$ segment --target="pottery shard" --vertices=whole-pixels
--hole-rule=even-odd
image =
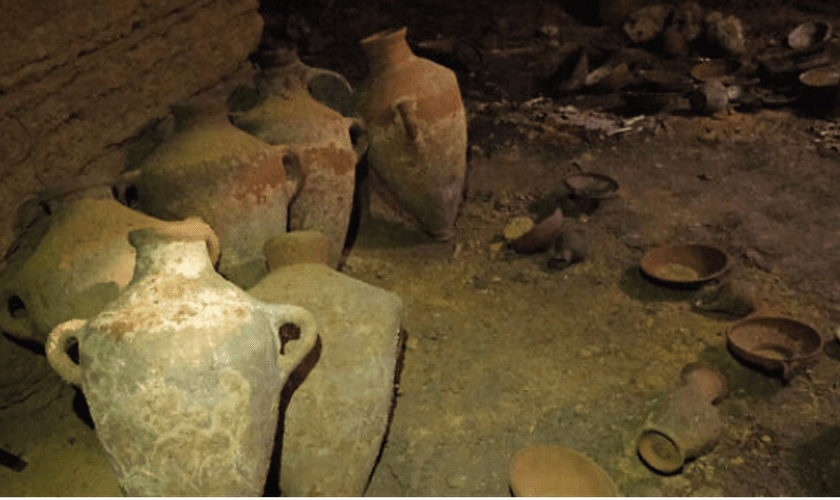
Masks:
[[[13,241],[12,226],[17,206],[40,188],[58,185],[81,172],[119,173],[126,159],[120,147],[127,139],[137,134],[147,121],[166,115],[168,105],[218,84],[225,77],[251,78],[247,56],[258,45],[263,25],[256,0],[72,0],[34,4],[26,0],[4,1],[0,29],[8,43],[0,44],[0,153],[0,200],[0,254]]]
[[[291,376],[281,402],[281,410],[288,401],[282,426],[282,449],[280,457],[280,489],[284,496],[363,496],[388,427],[388,421],[393,401],[402,303],[396,295],[339,273],[322,264],[297,264],[275,270],[247,292],[265,302],[298,305],[308,308],[317,319],[321,343]],[[297,386],[289,399],[287,395],[288,388]]]

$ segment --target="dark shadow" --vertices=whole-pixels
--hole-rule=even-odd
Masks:
[[[3,331],[2,335],[8,340],[14,344],[22,348],[32,352],[39,355],[46,356],[45,346],[34,340],[22,339],[15,337]]]
[[[278,423],[275,435],[273,449],[270,461],[269,470],[263,492],[263,496],[281,496],[280,483],[280,467],[282,455],[285,418],[286,412],[293,395],[317,364],[322,350],[322,343],[319,336],[315,345],[309,353],[305,356],[301,362],[291,373],[281,392],[280,398]]]
[[[338,269],[341,270],[357,239],[359,232],[362,216],[363,204],[368,201],[363,192],[363,188],[366,184],[369,168],[366,153],[361,160],[356,166],[355,173],[355,184],[352,201],[352,205],[348,229],[343,247],[342,256]]]
[[[770,399],[780,390],[784,388],[782,381],[776,377],[770,377],[743,364],[733,356],[726,346],[725,335],[722,330],[719,334],[721,340],[718,345],[705,347],[698,355],[698,361],[706,366],[719,370],[727,380],[728,394],[727,399],[748,399],[765,401]],[[724,401],[721,407],[725,413],[727,406]]]
[[[75,394],[72,403],[72,410],[81,421],[91,429],[95,429],[95,424],[85,397],[83,391],[78,387],[74,386]]]
[[[619,285],[623,292],[629,297],[635,300],[648,303],[653,302],[671,302],[694,301],[698,293],[699,286],[681,287],[649,278],[642,273],[639,266],[631,266],[625,270],[621,277]]]
[[[395,412],[399,393],[400,381],[404,363],[406,341],[408,337],[408,333],[405,329],[401,328],[399,332],[399,336],[396,361],[392,403],[390,408],[386,427],[380,447],[372,469],[365,485],[365,491],[370,483],[383,454]]]
[[[818,435],[795,448],[795,469],[799,477],[799,481],[809,496],[840,496],[840,463],[837,459],[837,451],[840,447],[840,426],[820,426],[824,428]]]
[[[825,344],[823,352],[828,357],[836,361],[840,361],[840,342],[830,341]]]

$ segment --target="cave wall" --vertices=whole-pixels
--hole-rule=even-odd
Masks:
[[[0,252],[5,253],[14,238],[13,228],[19,205],[39,189],[56,187],[81,176],[113,177],[126,166],[126,144],[150,121],[166,115],[168,106],[202,92],[213,92],[250,78],[252,70],[247,56],[258,46],[263,27],[257,0],[66,0],[58,2],[32,2],[28,0],[1,0],[0,31],[5,42],[0,45]]]

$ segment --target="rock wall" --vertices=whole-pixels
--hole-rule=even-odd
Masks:
[[[126,165],[126,143],[150,121],[166,115],[169,105],[209,89],[226,87],[250,77],[251,69],[246,57],[258,46],[263,26],[257,0],[64,0],[60,2],[32,2],[28,0],[0,0],[0,30],[4,41],[0,46],[0,257],[4,254],[14,239],[13,227],[19,205],[39,189],[56,187],[81,175],[114,176]]]

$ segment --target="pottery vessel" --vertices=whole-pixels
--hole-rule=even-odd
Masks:
[[[131,279],[135,262],[135,249],[129,245],[127,235],[134,229],[169,226],[172,222],[166,222],[127,208],[113,199],[93,199],[83,198],[72,200],[42,197],[23,204],[19,221],[22,231],[6,259],[6,266],[0,273],[0,329],[17,338],[45,343],[50,331],[61,322],[74,318],[87,318],[99,312],[105,305],[114,300]]]
[[[163,228],[132,231],[128,236],[138,255],[133,279],[117,299],[89,320],[75,319],[62,323],[51,332],[47,346],[47,359],[64,380],[82,388],[96,426],[96,432],[125,495],[131,496],[257,496],[263,493],[278,416],[279,395],[290,373],[318,339],[313,315],[299,307],[260,303],[214,272],[210,256],[218,256],[218,241],[209,226],[195,218]],[[300,327],[299,340],[283,344],[277,332],[288,322]],[[78,341],[80,364],[75,364],[65,351],[72,338]]]
[[[343,116],[315,99],[308,90],[308,82],[322,75],[322,71],[304,65],[291,50],[284,60],[274,60],[277,66],[263,69],[255,81],[260,101],[254,107],[233,116],[233,123],[239,128],[272,145],[292,144],[300,157],[304,182],[289,207],[289,230],[319,230],[329,239],[329,264],[335,268],[339,264],[348,230],[353,202],[356,165],[368,147],[364,129],[360,120]]]
[[[406,41],[406,27],[377,33],[359,42],[369,58],[369,74],[356,93],[356,107],[367,127],[370,143],[368,154],[369,165],[382,179],[404,208],[415,217],[423,229],[439,240],[448,240],[454,236],[454,223],[461,199],[465,176],[467,136],[465,112],[457,80],[452,71],[429,60],[415,56]]]
[[[526,448],[515,453],[510,462],[509,483],[512,493],[518,497],[606,497],[619,496],[617,487],[607,473],[593,460],[579,452],[556,445],[543,445]]]
[[[645,423],[641,434],[637,440],[637,447],[639,454],[646,464],[657,471],[667,474],[679,471],[685,462],[703,455],[711,451],[717,443],[722,433],[723,420],[716,405],[727,393],[726,379],[717,370],[689,365],[683,371],[681,386],[674,391],[661,395],[655,404]]]
[[[389,414],[393,409],[397,358],[401,347],[400,326],[402,301],[394,294],[337,272],[317,260],[317,253],[311,253],[314,262],[280,266],[288,261],[285,239],[311,248],[311,238],[294,238],[295,232],[268,241],[265,250],[271,272],[258,284],[247,292],[265,302],[295,304],[312,311],[317,320],[320,341],[291,377],[280,404],[288,404],[280,428],[282,435],[274,450],[279,454],[279,487],[283,496],[363,496],[388,428]]]
[[[266,240],[287,231],[288,204],[298,190],[301,165],[298,155],[288,146],[272,146],[234,127],[229,121],[224,110],[216,106],[201,108],[194,106],[173,107],[176,123],[175,133],[167,140],[136,170],[123,176],[120,191],[127,192],[134,187],[139,206],[143,212],[167,220],[197,216],[208,222],[218,235],[222,249],[218,272],[241,287],[251,286],[267,273],[260,249]]]

